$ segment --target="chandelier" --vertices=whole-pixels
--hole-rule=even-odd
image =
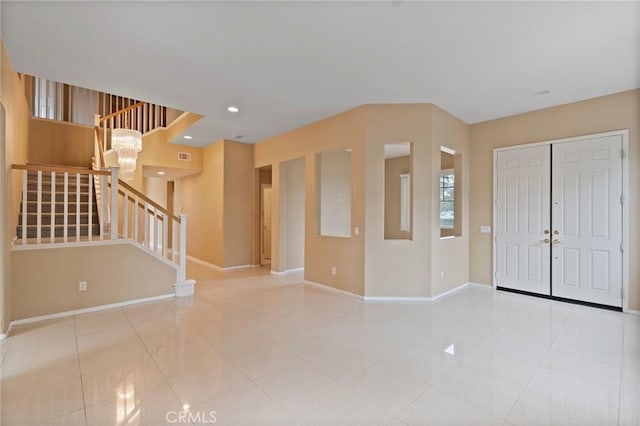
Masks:
[[[142,148],[142,134],[137,130],[122,128],[114,128],[111,133],[111,146],[114,151],[116,151],[120,168],[120,177],[125,180],[129,180],[133,179],[136,166],[138,152],[140,152]]]

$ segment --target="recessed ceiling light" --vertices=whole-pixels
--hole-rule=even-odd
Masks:
[[[242,135],[236,135],[235,139],[236,138],[237,139],[241,139],[245,137]]]
[[[165,172],[163,171],[158,171],[157,174],[160,175],[165,175]]]
[[[236,106],[232,106],[234,105],[227,107],[227,111],[232,112],[230,113],[235,113],[239,112],[239,108]]]
[[[189,135],[186,135],[182,137],[187,140],[191,140],[193,137]]]
[[[539,91],[533,93],[536,95],[545,95],[550,93],[550,90],[543,90]]]

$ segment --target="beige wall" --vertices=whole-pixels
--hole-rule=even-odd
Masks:
[[[187,254],[220,267],[244,266],[252,263],[252,251],[253,175],[253,145],[224,140],[215,143],[203,149],[201,173],[176,180],[176,209],[187,216]]]
[[[431,295],[434,296],[454,288],[469,281],[469,218],[470,214],[469,201],[470,187],[469,158],[470,134],[468,125],[440,108],[434,106],[432,112],[432,195],[432,220],[431,225],[433,229],[431,251]],[[454,163],[456,188],[454,196],[456,229],[460,229],[460,235],[452,238],[441,239],[439,215],[440,203],[439,185],[441,166],[441,150],[443,146],[456,152]]]
[[[317,188],[317,208],[316,217],[320,218],[317,232],[323,236],[344,237],[351,237],[351,231],[351,154],[350,149],[324,152],[316,155],[316,162],[318,175],[316,179],[319,184]]]
[[[175,268],[127,242],[117,244],[19,251],[13,252],[13,316],[14,320],[149,297],[173,293],[176,276]],[[87,281],[87,291],[79,292],[78,286],[80,281]],[[116,268],[105,265],[105,259]]]
[[[37,118],[30,118],[29,142],[28,151],[29,155],[28,162],[70,166],[91,167],[91,159],[94,155],[94,138],[95,132],[93,127],[57,121]]]
[[[305,158],[301,158],[281,163],[280,168],[280,247],[280,258],[284,270],[291,270],[304,267],[305,221]]]
[[[280,162],[305,157],[305,280],[317,282],[360,295],[364,294],[364,251],[365,145],[364,108],[360,107],[255,144],[255,168],[272,165],[273,204],[272,243],[272,270],[281,271],[285,269],[284,263],[280,257]],[[352,187],[351,228],[359,227],[359,236],[352,234],[351,238],[324,237],[317,234],[316,213],[316,169],[315,154],[325,151],[352,148],[351,183]],[[336,275],[331,274],[332,266],[336,267]]]
[[[1,216],[2,220],[0,224],[3,230],[1,243],[2,249],[0,280],[1,314],[0,330],[6,331],[12,318],[12,308],[11,303],[13,285],[11,280],[12,272],[12,265],[11,238],[15,235],[21,194],[21,177],[19,173],[10,171],[13,163],[24,164],[27,160],[27,149],[29,137],[29,130],[30,112],[25,94],[25,89],[17,74],[13,69],[3,43],[0,40],[0,101],[5,109],[4,146],[0,147],[3,151],[4,162],[2,171],[3,175],[0,181]]]
[[[223,224],[224,232],[223,255],[223,263],[219,266],[230,267],[248,265],[252,264],[252,215],[254,207],[253,200],[253,161],[253,145],[224,140],[224,161]]]
[[[494,148],[578,136],[629,128],[629,205],[630,217],[629,230],[630,250],[629,254],[630,264],[630,309],[640,309],[640,264],[633,261],[640,257],[640,242],[637,238],[640,224],[637,213],[640,207],[638,192],[640,188],[640,90],[634,90],[588,100],[531,112],[472,125],[470,152],[472,160],[470,168],[473,191],[470,196],[471,210],[473,214],[470,223],[470,281],[488,284],[492,284],[492,255],[491,234],[479,234],[479,226],[492,224],[492,169]]]
[[[400,157],[385,159],[384,172],[385,172],[384,197],[384,220],[385,224],[384,239],[407,239],[411,237],[410,231],[401,231],[400,227],[401,221],[401,182],[400,175],[410,173],[410,165],[411,156]]]
[[[368,105],[362,108],[366,111],[366,175],[365,278],[365,295],[371,297],[430,297],[431,237],[432,232],[430,201],[433,194],[433,185],[430,184],[433,166],[432,155],[431,114],[432,106],[427,104],[407,104],[403,105]],[[384,144],[406,142],[412,143],[412,211],[412,240],[384,240]]]
[[[187,215],[187,254],[216,265],[222,266],[224,262],[223,255],[223,217],[224,141],[219,141],[203,149],[202,160],[202,172],[196,175],[188,176],[179,180],[179,193],[180,199],[176,202],[182,213]]]
[[[167,179],[159,177],[146,177],[143,179],[144,183],[144,192],[146,196],[150,198],[157,203],[163,206],[167,206]]]

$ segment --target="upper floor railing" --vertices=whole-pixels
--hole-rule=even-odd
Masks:
[[[21,78],[26,79],[25,85],[33,116],[36,117],[92,126],[94,125],[94,115],[106,116],[140,102],[139,100],[124,97],[41,78],[23,74]],[[146,103],[144,108],[137,110],[126,118],[130,127],[138,130],[143,134],[160,127],[166,127],[181,115],[184,111],[154,104]],[[106,125],[110,128],[122,128],[124,125],[125,115],[120,115]]]

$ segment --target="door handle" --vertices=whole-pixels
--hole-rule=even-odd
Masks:
[[[542,232],[546,235],[550,233],[550,231],[546,229]]]
[[[539,240],[543,243],[548,244],[550,241],[548,238],[547,239]]]
[[[553,244],[561,244],[562,242],[557,239],[554,239],[553,242]]]
[[[554,230],[553,234],[555,235],[559,235],[560,234],[559,230]]]

